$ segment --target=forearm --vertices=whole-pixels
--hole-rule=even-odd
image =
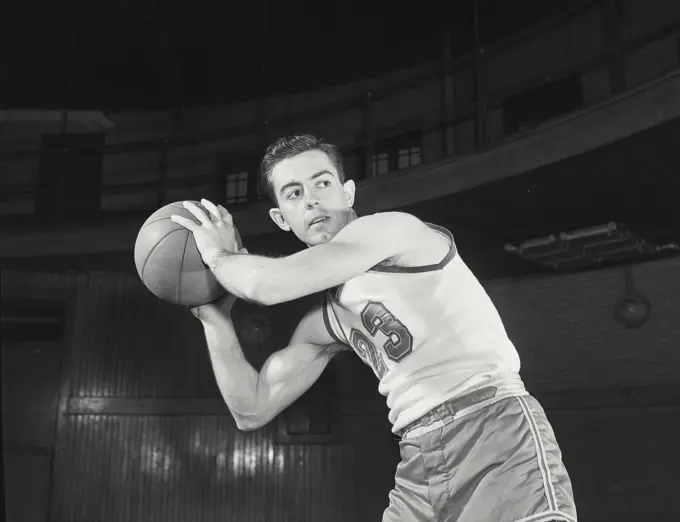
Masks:
[[[218,387],[239,428],[258,416],[257,386],[259,377],[258,373],[246,359],[235,332],[232,321],[229,316],[221,315],[202,320],[212,366]]]
[[[231,293],[244,299],[264,305],[271,305],[293,300],[338,286],[362,274],[386,259],[402,254],[405,250],[404,243],[396,238],[407,231],[411,234],[431,231],[419,220],[417,228],[410,221],[402,227],[403,219],[396,219],[397,223],[388,226],[386,221],[392,214],[372,219],[365,222],[372,225],[356,226],[357,220],[338,233],[332,240],[287,256],[275,258],[252,255],[234,254],[217,250],[206,256],[208,264],[220,283]]]
[[[265,286],[270,286],[268,281],[275,272],[275,259],[254,255],[222,251],[214,256],[209,266],[219,283],[230,293],[241,299],[265,305],[270,304],[265,296],[260,295],[259,289]]]

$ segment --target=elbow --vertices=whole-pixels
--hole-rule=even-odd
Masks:
[[[264,280],[260,280],[251,285],[250,290],[250,299],[251,301],[263,306],[270,306],[282,303],[284,300],[278,297],[274,285],[268,283]]]
[[[249,402],[248,403],[232,404],[227,404],[228,409],[239,431],[253,431],[259,429],[267,423],[262,421],[262,417],[253,403]]]
[[[236,424],[238,430],[245,432],[254,431],[261,427],[256,424],[250,422],[238,421],[237,419]]]
[[[246,431],[254,431],[262,427],[268,423],[268,420],[255,408],[251,406],[246,410],[242,409],[238,412],[230,407],[230,411],[237,427],[240,431],[248,432]]]
[[[300,292],[300,285],[286,280],[276,271],[269,269],[267,270],[261,270],[252,273],[247,282],[248,296],[251,301],[264,306],[271,306],[294,300],[306,294]]]
[[[257,418],[253,417],[247,417],[239,416],[235,415],[234,417],[237,428],[241,431],[247,432],[256,430],[262,427],[267,424],[267,422]]]

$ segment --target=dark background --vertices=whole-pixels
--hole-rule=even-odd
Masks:
[[[212,1],[174,2],[130,0],[72,1],[27,0],[2,6],[2,60],[0,100],[5,107],[55,108],[142,109],[225,103],[316,89],[439,59],[444,34],[449,33],[454,54],[469,52],[475,39],[473,0],[450,1],[426,0],[413,4],[399,4],[385,0],[328,2],[294,0],[281,3],[270,0],[223,3]],[[477,0],[479,38],[488,45],[580,2],[573,0],[519,0],[511,2],[499,0]]]
[[[307,521],[378,520],[387,503],[399,457],[396,439],[390,434],[385,403],[368,368],[349,352],[337,358],[310,392],[264,429],[246,433],[236,429],[217,390],[199,324],[184,310],[160,302],[144,288],[134,270],[130,251],[41,257],[38,244],[31,259],[14,259],[12,269],[2,271],[3,454],[9,515],[20,521],[160,520]],[[680,296],[678,259],[642,256],[607,265],[596,259],[576,270],[557,270],[503,251],[506,244],[617,220],[637,233],[627,244],[648,241],[651,247],[680,239],[677,137],[680,125],[676,119],[589,152],[506,179],[403,208],[424,219],[451,227],[465,259],[486,287],[521,355],[524,382],[546,407],[571,474],[582,521],[678,520],[678,506],[669,501],[680,485],[677,437],[680,390],[677,384],[680,337],[676,319]],[[470,53],[475,45],[490,46],[580,2],[480,0],[473,2],[353,3],[254,2],[223,6],[215,2],[26,1],[0,7],[0,105],[4,108],[123,110],[169,109],[234,102],[307,91],[441,59],[445,34],[455,55]],[[131,217],[98,214],[102,155],[84,158],[76,178],[72,165],[36,150],[30,152],[47,169],[67,171],[70,221],[60,221],[50,214],[19,224],[4,219],[0,230],[82,242]],[[531,126],[583,109],[581,72],[564,79],[547,79],[502,101],[505,137],[511,141]],[[302,300],[268,309],[239,303],[235,316],[247,357],[256,367],[285,344],[309,302]],[[631,293],[649,300],[651,312],[640,328],[628,328],[615,306]],[[278,256],[301,247],[289,234],[247,237],[250,250]],[[157,155],[159,179],[170,157],[159,138],[146,152]],[[43,183],[37,202],[55,200],[56,184]],[[501,144],[476,143],[470,155]],[[83,180],[97,183],[89,200]],[[137,209],[140,225],[151,209]],[[622,5],[614,0],[600,2],[598,7]],[[629,15],[625,27],[634,28],[636,19]]]

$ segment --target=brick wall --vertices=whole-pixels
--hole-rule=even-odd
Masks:
[[[631,266],[635,289],[651,302],[651,312],[648,322],[639,329],[626,329],[614,319],[615,301],[626,293],[625,267],[580,273],[512,281],[495,281],[486,283],[487,290],[499,310],[508,331],[522,358],[522,375],[534,391],[585,389],[604,389],[634,386],[654,386],[677,385],[680,371],[680,259],[669,259]]]

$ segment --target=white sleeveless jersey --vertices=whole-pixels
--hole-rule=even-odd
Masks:
[[[379,378],[379,392],[386,397],[394,433],[447,400],[484,386],[497,386],[495,401],[505,396],[527,393],[519,376],[520,364],[518,353],[509,338],[497,310],[484,289],[457,253],[452,235],[447,229],[429,224],[431,228],[446,236],[451,245],[448,254],[436,265],[409,268],[379,265],[327,292],[324,313],[326,327],[335,340],[351,347]]]

